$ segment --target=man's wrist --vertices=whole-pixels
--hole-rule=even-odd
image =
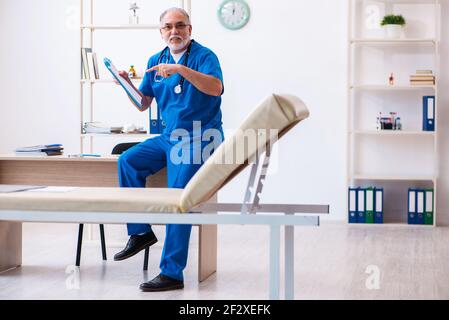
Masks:
[[[185,77],[187,71],[187,67],[181,64],[176,65],[178,66],[178,74],[179,74],[184,77]]]

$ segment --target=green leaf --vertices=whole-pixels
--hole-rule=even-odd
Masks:
[[[384,17],[381,23],[381,26],[390,25],[399,25],[404,26],[406,23],[406,21],[402,15],[395,15],[391,14],[384,16]]]

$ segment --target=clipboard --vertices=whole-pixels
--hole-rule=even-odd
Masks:
[[[132,100],[138,107],[141,111],[142,106],[141,104],[142,98],[140,94],[123,78],[119,75],[117,68],[115,67],[110,59],[106,58],[104,58],[104,63],[113,76],[119,83],[128,95]]]

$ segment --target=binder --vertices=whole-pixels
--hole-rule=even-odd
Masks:
[[[383,224],[383,188],[376,188],[374,189],[375,197],[374,223],[377,224]]]
[[[409,189],[408,192],[408,224],[412,224],[410,225],[416,224],[416,196],[417,190],[415,189]]]
[[[372,187],[368,187],[370,188],[365,189],[366,200],[365,205],[365,223],[370,224],[374,224],[374,190]]]
[[[349,223],[354,224],[352,223],[357,223],[357,189],[355,188],[349,188],[348,193],[349,193],[348,198],[348,219]]]
[[[425,207],[424,224],[427,225],[433,225],[434,223],[434,190],[432,189],[428,189],[426,190],[425,191]]]
[[[159,107],[157,106],[152,106],[149,113],[150,117],[150,134],[161,134],[165,128],[166,127],[166,123],[165,122],[162,118]]]
[[[435,96],[424,96],[423,99],[423,131],[435,131]]]
[[[150,118],[150,124],[149,126],[150,130],[150,134],[158,134],[160,133],[159,122],[158,120],[159,116],[159,109],[157,105],[155,105],[150,108],[149,116]]]
[[[416,217],[416,224],[420,225],[424,225],[424,212],[425,206],[424,208],[425,196],[425,191],[423,190],[418,190],[416,193],[417,200],[416,203],[416,212],[417,210]]]
[[[365,189],[359,188],[357,190],[357,223],[365,223]]]

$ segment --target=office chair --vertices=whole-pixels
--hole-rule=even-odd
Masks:
[[[81,251],[82,244],[83,230],[84,224],[79,224],[78,237],[77,247],[76,260],[76,266],[80,267]],[[138,144],[140,142],[135,142],[131,143],[121,143],[116,145],[110,154],[117,155],[121,154],[130,148]],[[105,240],[104,229],[104,225],[100,223],[100,234],[102,253],[102,258],[105,262],[107,260]],[[143,270],[146,271],[148,270],[149,251],[149,247],[146,247],[144,255],[144,259]]]

